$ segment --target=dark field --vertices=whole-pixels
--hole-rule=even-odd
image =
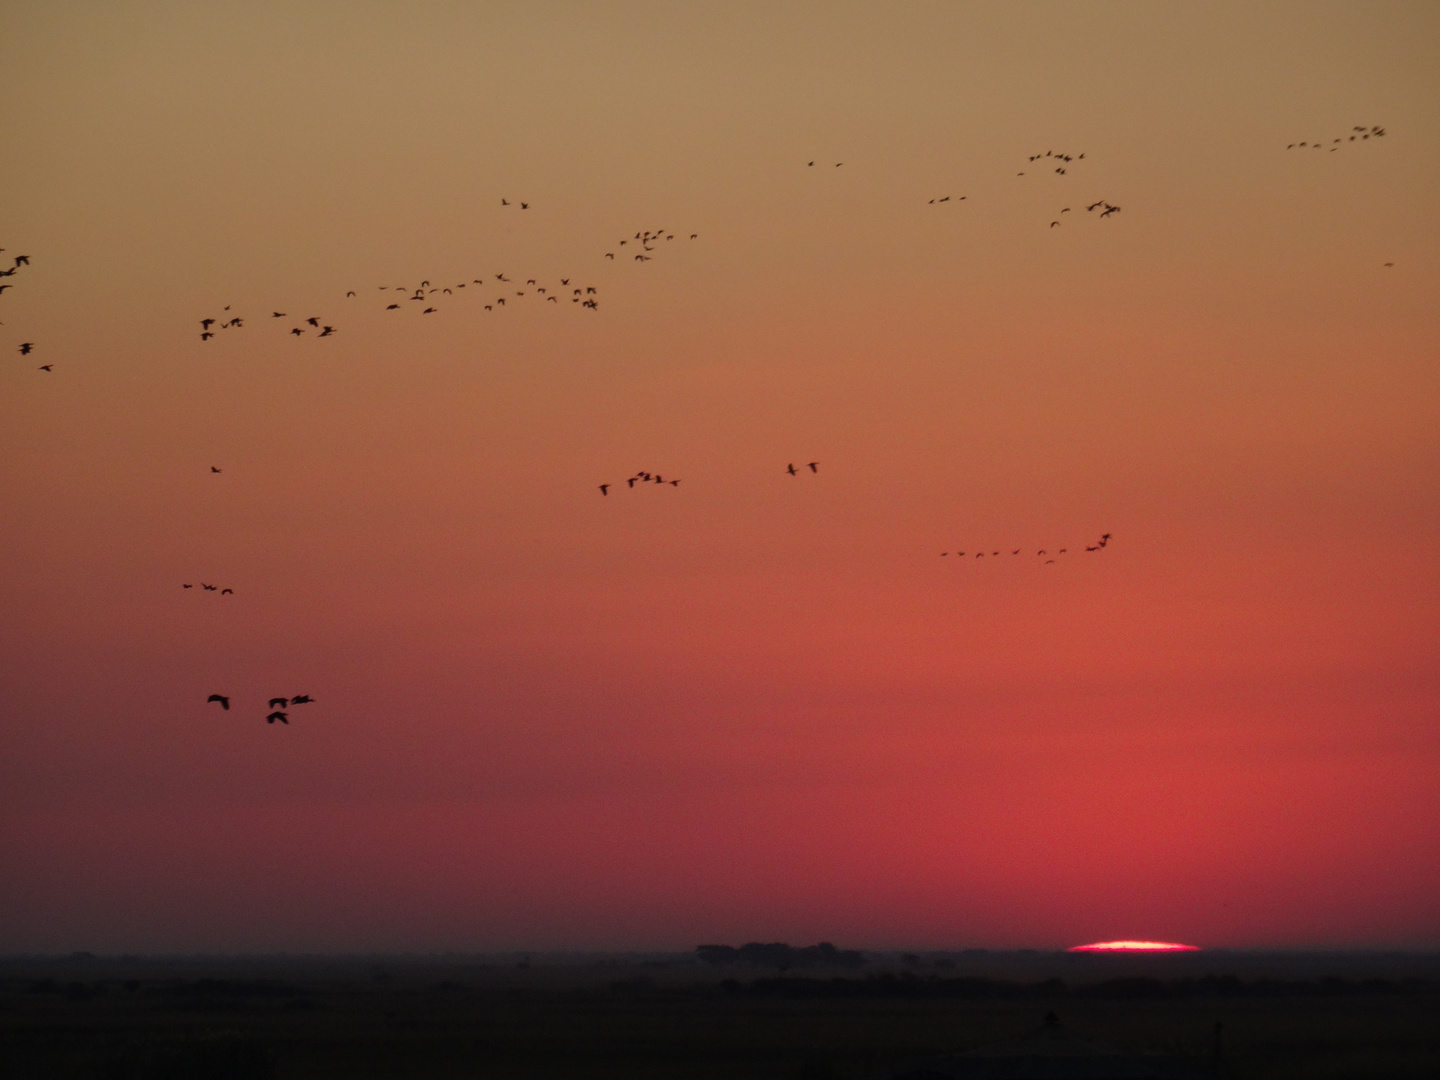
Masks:
[[[941,1052],[964,1049],[1035,1028],[1050,1009],[1075,1033],[1133,1051],[1163,1051],[1213,1062],[1215,1023],[1222,1022],[1221,1075],[1240,1077],[1440,1077],[1440,958],[1432,956],[1270,956],[1207,954],[1153,958],[970,952],[911,956],[868,954],[863,967],[789,970],[703,965],[692,956],[419,958],[325,959],[13,959],[0,961],[0,1078],[131,1078],[595,1077],[787,1080],[867,1080]]]

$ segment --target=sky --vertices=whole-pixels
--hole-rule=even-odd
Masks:
[[[585,3],[12,1],[1,6],[0,267],[25,254],[0,304],[0,952],[203,952],[690,948],[703,942],[832,940],[843,947],[1065,947],[1093,940],[1158,939],[1215,948],[1440,948],[1440,202],[1440,9],[1431,4]],[[271,697],[313,696],[267,724]]]

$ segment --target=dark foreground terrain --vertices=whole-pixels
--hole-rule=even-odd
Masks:
[[[968,952],[917,956],[868,954],[859,966],[787,969],[703,962],[695,956],[264,959],[24,958],[0,959],[0,1079],[104,1078],[108,1080],[417,1077],[593,1077],[788,1080],[873,1080],[942,1052],[967,1049],[1036,1028],[1052,1009],[1075,1034],[1130,1051],[1160,1051],[1212,1066],[1220,1028],[1220,1075],[1242,1078],[1440,1077],[1440,958],[1420,956],[1253,956],[1216,954],[1147,958]]]

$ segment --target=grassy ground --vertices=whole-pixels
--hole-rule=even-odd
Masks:
[[[830,972],[716,971],[673,960],[519,966],[512,961],[0,961],[0,1076],[7,1080],[94,1078],[117,1080],[420,1077],[578,1077],[683,1080],[872,1080],[901,1065],[1033,1029],[1051,1009],[1076,1033],[1134,1051],[1167,1051],[1210,1061],[1216,1022],[1221,1022],[1225,1075],[1247,1078],[1440,1077],[1440,979],[1393,972],[1377,980],[1353,971],[1324,983],[1324,965],[1278,973],[1250,971],[1226,982],[1190,980],[1191,972],[1064,968],[1062,984],[1033,957],[1009,964],[991,957],[983,971],[958,971],[953,965],[872,963],[832,984]]]

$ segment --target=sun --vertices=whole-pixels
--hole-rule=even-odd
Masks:
[[[1198,946],[1169,942],[1130,940],[1116,940],[1118,941],[1099,942],[1071,947],[1068,952],[1177,952],[1200,951]]]

